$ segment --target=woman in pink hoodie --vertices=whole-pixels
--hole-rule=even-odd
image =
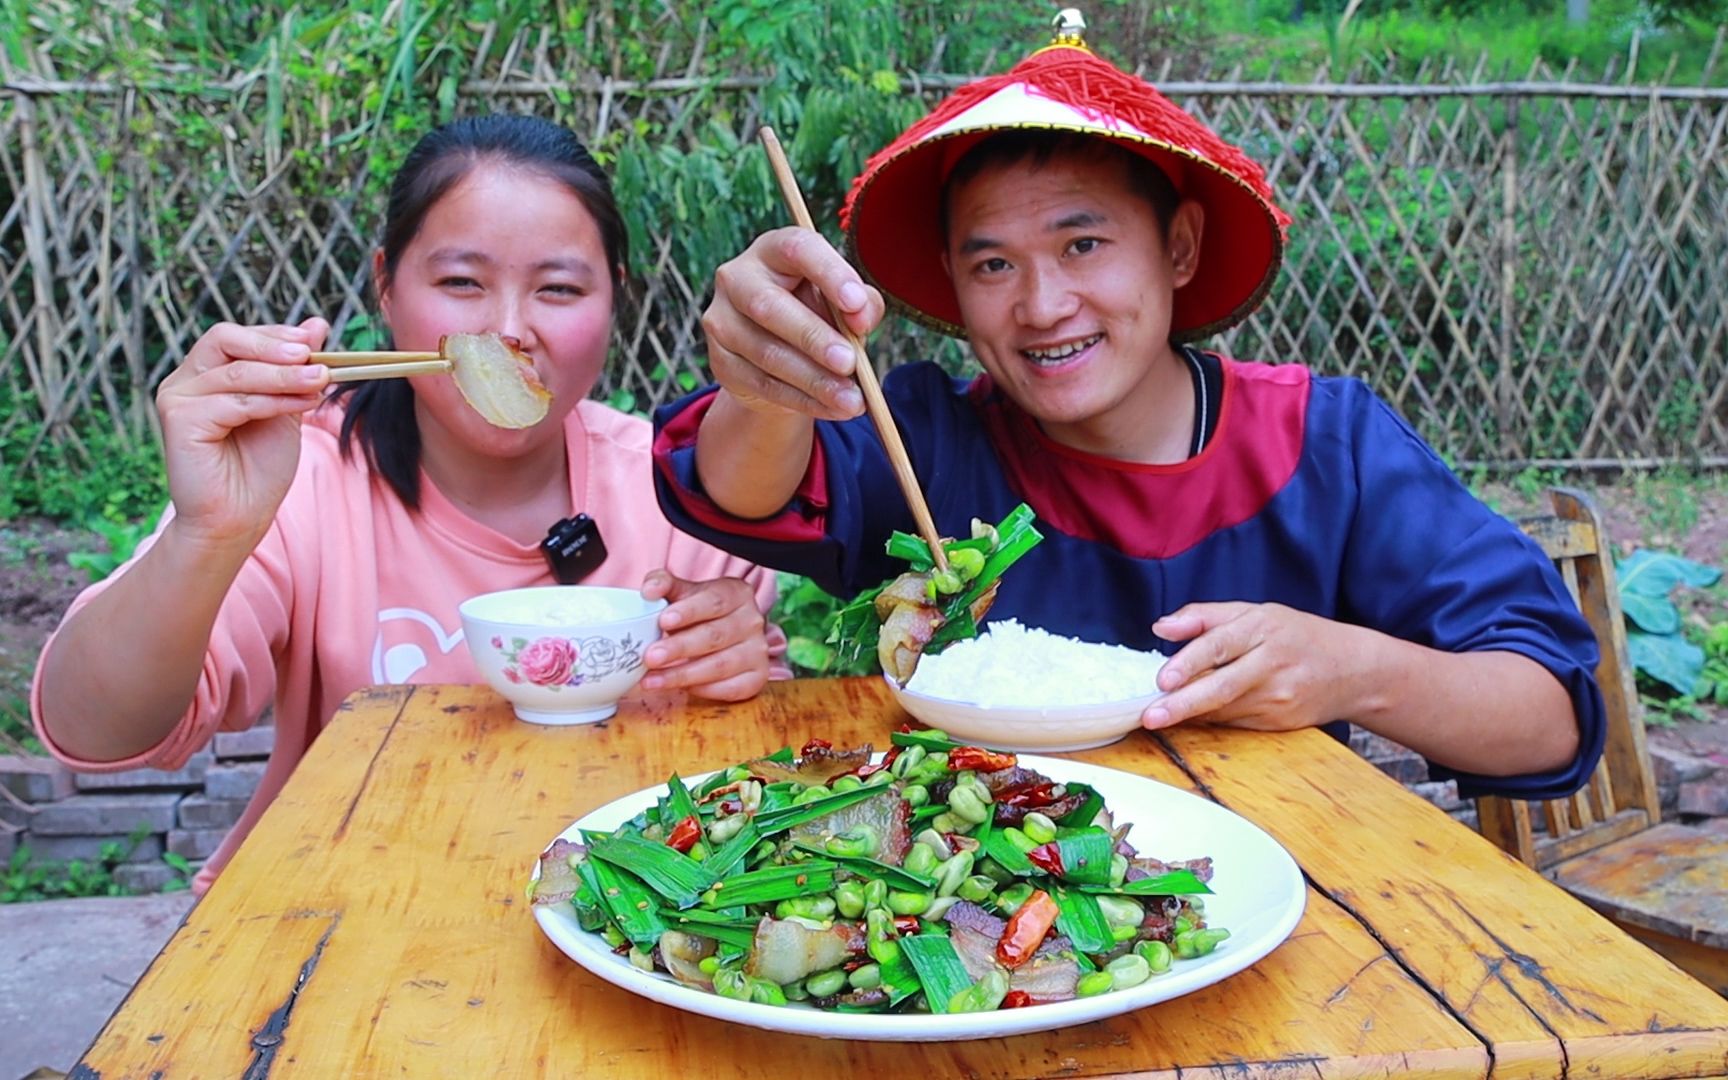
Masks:
[[[492,116],[457,121],[422,138],[395,178],[373,271],[381,313],[399,349],[437,350],[442,334],[494,331],[518,338],[552,399],[546,419],[521,431],[494,427],[467,405],[448,374],[347,384],[331,395],[328,370],[307,358],[324,343],[328,324],[213,327],[158,390],[171,502],[157,530],[127,565],[77,599],[38,664],[32,703],[41,740],[58,757],[82,771],[179,767],[218,731],[246,728],[273,704],[278,737],[265,779],[240,823],[194,881],[202,892],[280,788],[341,701],[356,688],[377,683],[481,681],[462,643],[457,604],[476,594],[555,581],[538,544],[551,523],[585,512],[601,527],[609,554],[585,582],[633,587],[671,602],[660,617],[664,636],[646,651],[646,689],[681,689],[719,700],[754,696],[778,666],[781,639],[764,618],[775,592],[771,575],[673,530],[652,496],[649,424],[587,399],[607,357],[614,303],[626,267],[626,230],[606,177],[572,132],[534,117]]]

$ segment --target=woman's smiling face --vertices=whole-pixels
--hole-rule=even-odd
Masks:
[[[564,416],[591,391],[603,368],[609,345],[613,299],[612,278],[598,224],[575,192],[559,180],[529,168],[482,160],[432,206],[403,252],[389,281],[378,284],[382,311],[399,350],[436,350],[444,334],[494,332],[517,338],[553,399],[547,418],[532,428],[512,432],[491,426],[467,405],[449,375],[413,379],[418,411],[432,424],[479,451],[508,458],[561,434]]]
[[[987,167],[948,192],[946,259],[968,336],[980,363],[1000,387],[1057,441],[1086,449],[1096,442],[1088,432],[1111,429],[1146,415],[1154,389],[1147,377],[1161,359],[1175,360],[1169,340],[1173,292],[1190,277],[1198,248],[1199,207],[1187,203],[1178,208],[1166,236],[1152,202],[1133,187],[1128,168],[1118,158],[1068,153]]]

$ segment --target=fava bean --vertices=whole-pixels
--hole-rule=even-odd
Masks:
[[[1112,927],[1138,927],[1145,919],[1144,909],[1136,902],[1128,898],[1108,895],[1099,895],[1097,901],[1106,922]]]
[[[793,805],[805,805],[809,803],[828,796],[834,793],[824,785],[815,785],[806,788],[793,798]]]
[[[902,868],[908,873],[924,877],[932,876],[941,862],[936,853],[927,845],[920,842],[912,845],[903,861]]]
[[[848,919],[855,919],[861,916],[865,908],[865,887],[856,881],[847,881],[837,884],[834,895],[837,909],[841,916]]]
[[[640,970],[651,973],[655,970],[651,953],[643,951],[639,947],[632,945],[628,953],[628,959],[631,965]]]
[[[1120,944],[1134,940],[1138,933],[1138,928],[1133,926],[1115,926],[1110,929],[1113,942]]]
[[[741,831],[749,819],[743,813],[717,819],[709,826],[708,833],[709,840],[716,845],[721,845],[730,840]]]
[[[1015,826],[1007,826],[1001,831],[1010,844],[1023,853],[1028,853],[1040,845],[1032,840],[1025,832]]]
[[[952,814],[972,826],[982,824],[990,818],[991,812],[989,805],[978,797],[973,787],[956,785],[948,795],[948,805]]]
[[[865,786],[884,786],[893,782],[895,778],[889,771],[884,769],[871,773],[865,782]]]
[[[805,988],[811,996],[819,998],[828,997],[840,992],[847,982],[846,974],[838,969],[833,969],[809,976],[805,981]]]
[[[903,750],[893,763],[890,770],[894,776],[904,778],[908,772],[923,762],[927,756],[927,752],[923,747],[913,746]]]
[[[751,1001],[762,1004],[781,1006],[786,1005],[788,1000],[781,986],[769,980],[765,979],[747,977]]]
[[[954,852],[943,833],[937,831],[933,828],[926,828],[918,833],[914,839],[916,843],[923,844],[935,852],[939,861],[945,861],[953,856]]]
[[[1175,956],[1182,959],[1191,959],[1207,955],[1230,936],[1230,931],[1221,927],[1186,931],[1176,935],[1173,948]]]
[[[956,892],[959,899],[975,903],[981,902],[991,895],[998,883],[991,877],[980,874],[969,877],[961,883]]]
[[[951,570],[958,575],[963,582],[971,582],[982,572],[986,559],[983,552],[969,548],[962,548],[948,554],[949,565]]]
[[[970,876],[974,863],[973,853],[964,851],[958,853],[942,864],[937,883],[936,894],[941,897],[952,896],[957,892],[961,884]]]
[[[1020,827],[1027,837],[1039,845],[1057,840],[1057,826],[1048,816],[1036,811],[1026,814]]]
[[[1160,974],[1169,970],[1172,965],[1172,952],[1168,944],[1157,940],[1148,940],[1136,945],[1134,951],[1147,961],[1151,974]]]
[[[851,987],[858,990],[865,990],[877,988],[881,985],[881,969],[878,963],[869,963],[861,966],[853,970],[848,977],[848,982]]]
[[[799,980],[782,986],[784,996],[787,1001],[804,1001],[810,996],[803,981]]]
[[[1127,857],[1119,853],[1113,853],[1111,861],[1109,881],[1113,887],[1120,887],[1125,881],[1129,863]]]
[[[887,908],[896,915],[920,915],[928,910],[933,897],[926,893],[918,892],[889,891],[887,898]]]
[[[717,994],[728,999],[744,1001],[751,1000],[752,993],[748,977],[740,970],[723,967],[713,975],[714,990]]]
[[[902,789],[901,796],[909,805],[915,808],[926,805],[929,800],[929,793],[928,788],[920,784],[910,784]]]
[[[1018,910],[1031,896],[1035,890],[1033,884],[1022,882],[1004,889],[998,894],[997,906],[1001,915],[1010,916]]]
[[[831,784],[832,793],[839,793],[858,789],[864,786],[863,781],[853,775],[844,775],[833,780]]]
[[[760,809],[763,793],[763,786],[760,782],[753,780],[747,780],[739,782],[738,796],[741,807],[744,813],[753,814]]]
[[[1151,977],[1150,966],[1146,959],[1133,952],[1110,961],[1104,969],[1112,975],[1114,988],[1125,989],[1144,983]]]
[[[962,820],[950,810],[942,812],[931,819],[932,827],[946,833],[956,833],[965,831],[973,824]]]
[[[718,957],[714,955],[710,955],[702,958],[698,963],[698,969],[705,975],[712,976],[717,972],[720,966],[720,962]]]
[[[887,885],[884,880],[877,878],[868,880],[864,888],[865,909],[876,909],[886,907]]]
[[[960,897],[956,895],[941,896],[934,900],[922,916],[925,920],[932,921],[940,920],[954,904],[960,902]]]
[[[782,919],[790,917],[797,917],[821,921],[831,920],[837,906],[835,899],[828,896],[807,896],[790,898],[777,902],[775,909],[775,917]]]
[[[1108,970],[1090,972],[1080,977],[1076,985],[1076,996],[1081,997],[1094,996],[1108,992],[1114,988],[1114,977]]]
[[[831,854],[846,857],[873,857],[880,847],[876,830],[868,826],[860,825],[827,839],[825,849]]]
[[[997,1009],[1008,993],[1009,981],[1007,975],[999,967],[992,970],[970,986],[958,992],[950,998],[946,1011],[950,1013],[983,1012]]]

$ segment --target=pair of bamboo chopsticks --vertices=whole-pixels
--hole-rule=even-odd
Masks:
[[[930,549],[935,567],[947,572],[948,563],[936,528],[900,435],[882,392],[873,367],[862,342],[848,327],[841,312],[831,299],[824,297],[833,323],[853,347],[856,377],[866,402],[866,408],[883,442],[901,488],[923,538]],[[780,142],[771,127],[760,128],[760,138],[766,150],[785,202],[799,227],[817,231]]]
[[[309,359],[309,363],[325,365],[330,368],[330,381],[341,382],[442,373],[450,371],[453,365],[450,359],[437,352],[383,351],[357,351],[353,352],[314,352]]]

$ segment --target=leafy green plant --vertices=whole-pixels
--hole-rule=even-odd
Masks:
[[[93,863],[75,859],[63,863],[38,861],[27,846],[20,846],[12,855],[0,880],[0,904],[80,897],[130,895],[130,891],[113,878],[114,869],[123,864],[145,835],[142,831],[133,834],[128,842],[111,841],[102,845],[98,858]]]
[[[1695,690],[1696,698],[1723,707],[1728,707],[1728,622],[1717,622],[1705,632],[1702,645],[1704,657],[1699,683]]]
[[[1721,579],[1721,571],[1673,554],[1638,549],[1617,565],[1619,596],[1626,620],[1629,653],[1638,674],[1667,687],[1680,696],[1694,696],[1704,672],[1705,650],[1683,635],[1684,620],[1671,595],[1677,587],[1707,588]]]
[[[162,854],[162,861],[174,871],[176,876],[169,880],[160,891],[166,893],[190,890],[192,877],[195,872],[188,859],[178,853],[170,851]]]
[[[140,542],[151,532],[152,524],[149,520],[118,523],[99,518],[91,522],[91,527],[107,541],[107,549],[103,551],[76,551],[69,554],[66,559],[73,568],[85,570],[92,582],[103,580],[131,556]]]
[[[782,573],[779,577],[780,596],[770,617],[785,630],[788,638],[788,658],[798,676],[834,676],[867,674],[874,670],[873,657],[865,657],[851,663],[841,663],[835,648],[828,641],[843,600],[828,593],[810,579]]]

